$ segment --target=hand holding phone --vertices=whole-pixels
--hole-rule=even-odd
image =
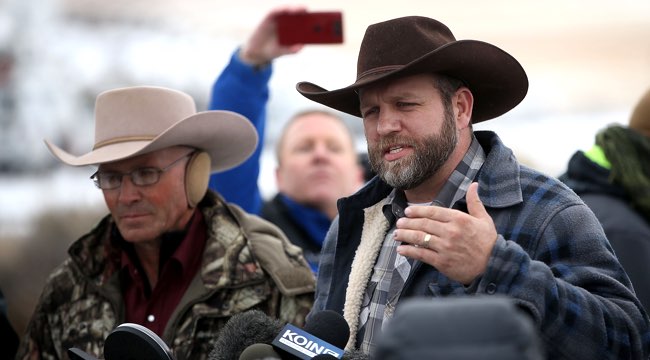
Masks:
[[[330,12],[309,12],[301,13],[281,14],[277,16],[276,20],[278,41],[280,45],[309,44],[334,44],[343,42],[343,32],[342,13],[338,11]]]

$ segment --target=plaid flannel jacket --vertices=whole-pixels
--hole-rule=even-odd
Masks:
[[[418,296],[422,297],[465,296],[476,294],[501,294],[513,298],[519,306],[528,311],[538,328],[549,359],[647,359],[650,346],[649,318],[634,293],[628,277],[616,257],[597,219],[579,197],[558,180],[519,164],[511,152],[493,132],[479,131],[474,133],[488,156],[476,179],[479,183],[479,196],[493,219],[499,234],[485,273],[468,288],[452,280],[430,266],[421,263],[411,274],[405,285],[401,299]],[[356,194],[339,201],[339,217],[333,222],[324,244],[313,312],[326,309],[342,312],[347,291],[365,291],[365,289],[347,289],[355,252],[360,240],[364,221],[364,209],[372,206],[384,199],[392,189],[376,177]],[[467,211],[464,199],[453,205],[455,209]]]

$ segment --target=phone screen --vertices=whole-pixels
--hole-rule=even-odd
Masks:
[[[306,44],[334,44],[343,42],[343,33],[342,12],[319,12],[288,14],[284,14],[278,15],[276,19],[278,40],[281,45]]]

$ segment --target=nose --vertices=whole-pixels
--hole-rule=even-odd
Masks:
[[[398,132],[401,128],[401,121],[397,112],[386,108],[381,110],[378,116],[377,127],[377,133],[383,136],[394,132]]]
[[[139,187],[132,182],[131,177],[127,174],[122,176],[122,181],[120,186],[117,190],[119,191],[119,195],[118,200],[122,203],[128,204],[136,201],[140,198]]]
[[[331,150],[329,149],[327,144],[323,142],[319,142],[314,146],[313,153],[313,157],[315,161],[326,161],[330,158],[331,152]]]

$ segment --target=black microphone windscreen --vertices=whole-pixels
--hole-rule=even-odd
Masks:
[[[331,310],[324,310],[312,314],[308,319],[303,329],[307,332],[339,348],[344,349],[348,341],[350,334],[349,326],[343,316],[336,312]]]
[[[239,360],[283,360],[274,349],[271,345],[267,344],[256,343],[247,347],[241,354],[239,357]]]
[[[537,329],[531,317],[519,309],[514,300],[506,296],[488,295],[477,295],[464,297],[418,298],[405,299],[396,309],[393,317],[385,323],[382,331],[378,336],[371,357],[377,360],[405,359],[470,360],[478,359],[485,360],[540,360],[545,358]]]
[[[137,359],[166,360],[175,360],[170,349],[159,336],[149,329],[141,325],[132,323],[123,323],[115,328],[104,341],[104,360]]]
[[[270,317],[260,310],[251,310],[245,312],[233,315],[224,325],[217,338],[214,346],[208,357],[209,360],[230,360],[239,358],[240,355],[247,347],[256,343],[265,343],[270,344],[282,329],[284,325],[281,321]]]

